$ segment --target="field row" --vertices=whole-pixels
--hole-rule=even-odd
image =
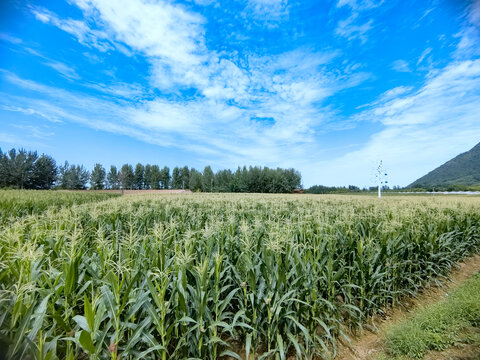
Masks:
[[[447,272],[460,259],[480,249],[480,203],[478,198],[394,197],[379,200],[369,196],[219,195],[158,195],[127,196],[20,217],[0,229],[0,334],[8,349],[8,358],[26,358],[28,353],[39,359],[105,359],[201,359],[232,358],[285,359],[290,355],[302,359],[334,357],[338,339],[345,339],[347,333],[360,328],[366,317],[416,291],[427,282]]]

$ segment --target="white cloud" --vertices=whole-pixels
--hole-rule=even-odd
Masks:
[[[248,3],[246,9],[245,17],[249,18],[253,18],[258,21],[264,22],[267,26],[274,27],[278,25],[278,22],[288,16],[288,0],[248,0]]]
[[[431,53],[433,49],[431,47],[427,47],[422,53],[418,60],[416,65],[419,66],[427,56]]]
[[[50,62],[45,62],[44,64],[52,68],[58,72],[64,77],[70,80],[76,80],[80,79],[80,77],[73,68],[61,62],[57,61],[48,61]]]
[[[404,88],[395,88],[386,93],[371,108],[357,115],[357,121],[375,121],[382,124],[384,129],[373,135],[368,143],[358,150],[350,152],[344,156],[331,161],[312,164],[316,171],[308,171],[304,174],[310,178],[317,177],[328,184],[338,184],[338,179],[343,179],[344,185],[356,182],[359,186],[372,184],[371,174],[376,164],[381,158],[389,174],[391,185],[407,185],[456,155],[473,147],[480,139],[480,121],[478,121],[478,110],[480,106],[480,60],[468,61],[454,62],[427,79],[422,87],[415,92]]]
[[[354,12],[350,17],[339,21],[335,31],[336,34],[346,38],[349,40],[359,39],[362,44],[366,42],[367,38],[366,33],[373,28],[372,27],[373,20],[371,19],[364,23],[360,25],[356,24],[356,20],[358,17],[358,13]]]
[[[338,0],[337,5],[337,7],[348,6],[353,10],[360,11],[364,10],[371,9],[381,6],[384,2],[384,0]]]
[[[24,42],[22,40],[18,38],[5,33],[0,33],[0,40],[9,42],[13,44],[20,44]]]
[[[43,8],[35,7],[30,9],[37,19],[45,23],[53,25],[74,36],[82,44],[96,48],[101,51],[107,51],[113,49],[113,47],[106,39],[108,35],[101,31],[93,30],[85,23],[83,21],[71,19],[60,19],[53,13]]]
[[[405,60],[400,59],[395,61],[392,64],[392,69],[399,72],[411,72],[409,65]]]
[[[28,102],[32,114],[80,123],[89,127],[126,135],[154,144],[185,149],[218,166],[253,164],[295,167],[303,172],[306,184],[321,183],[338,184],[341,177],[347,183],[369,185],[370,165],[381,157],[390,173],[393,184],[406,184],[431,169],[432,164],[439,164],[478,141],[480,132],[477,114],[479,106],[479,64],[475,61],[458,61],[436,72],[430,72],[423,86],[417,91],[409,87],[396,87],[386,92],[353,120],[375,122],[382,125],[383,130],[374,135],[368,144],[332,161],[318,162],[316,154],[322,153],[322,145],[317,142],[317,133],[334,119],[338,120],[334,111],[324,105],[326,99],[343,89],[359,85],[368,75],[339,69],[329,71],[330,63],[338,54],[334,52],[315,52],[305,48],[274,56],[248,56],[240,62],[231,54],[208,50],[205,39],[205,19],[181,6],[168,2],[77,0],[78,6],[84,11],[85,21],[60,19],[46,10],[36,10],[39,20],[56,26],[74,35],[82,43],[91,47],[124,47],[123,51],[143,55],[150,65],[151,83],[170,97],[149,96],[149,100],[141,100],[145,90],[134,84],[84,84],[104,93],[102,98],[52,88],[7,74],[6,79],[35,95],[0,100],[19,107]],[[340,1],[338,5],[352,8],[352,16],[338,23],[337,35],[366,42],[366,33],[372,28],[372,19],[360,26],[358,11],[376,8],[381,2]],[[196,95],[182,100],[181,91],[191,88],[196,91]],[[286,3],[271,0],[261,6],[278,6]],[[397,69],[408,69],[408,63],[400,59]],[[254,119],[259,118],[274,119],[266,124]]]
[[[110,35],[107,40],[111,43],[124,44],[130,49],[145,56],[151,67],[152,84],[166,93],[176,94],[178,90],[194,87],[200,95],[188,101],[169,101],[159,98],[133,106],[126,106],[129,124],[145,130],[154,129],[148,136],[156,136],[156,131],[183,137],[178,146],[203,143],[219,152],[239,158],[265,153],[264,149],[268,148],[271,155],[267,161],[280,161],[285,154],[280,150],[283,145],[311,143],[315,127],[326,121],[328,110],[320,110],[322,101],[341,89],[357,85],[367,77],[361,73],[344,76],[338,71],[331,73],[323,69],[337,54],[333,52],[317,53],[304,48],[276,56],[259,57],[252,55],[240,66],[227,54],[220,54],[206,48],[204,36],[204,18],[189,12],[183,7],[164,2],[153,3],[138,1],[113,2],[98,0],[77,0],[77,4],[91,23],[101,27],[98,33]],[[266,0],[256,2],[257,9],[282,8],[287,2]],[[258,117],[274,118],[274,123],[268,126],[249,120]],[[49,18],[56,18],[54,25],[63,24],[62,20],[49,13]],[[104,86],[98,85],[97,90],[105,90]],[[232,138],[237,139],[238,147],[232,142]],[[250,161],[246,157],[241,163]],[[93,33],[90,29],[84,33]]]

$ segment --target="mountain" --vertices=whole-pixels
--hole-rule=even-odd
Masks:
[[[440,186],[463,185],[469,186],[474,185],[480,185],[480,143],[470,150],[455,157],[417,180],[407,187],[421,187]]]

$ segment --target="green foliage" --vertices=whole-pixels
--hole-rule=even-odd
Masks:
[[[145,183],[145,168],[142,164],[138,163],[136,164],[134,175],[134,182],[133,187],[136,189],[144,189]]]
[[[120,185],[119,173],[118,172],[116,166],[112,165],[111,165],[110,169],[107,175],[107,186],[111,189],[119,189]]]
[[[164,189],[168,189],[170,185],[170,181],[171,179],[170,174],[170,170],[167,166],[163,166],[165,167],[161,170],[161,175],[160,179],[161,187]]]
[[[480,249],[479,206],[476,198],[390,197],[380,202],[370,197],[212,194],[170,195],[164,196],[128,196],[83,205],[22,214],[0,227],[0,336],[8,346],[7,358],[174,359],[210,359],[245,356],[250,359],[285,359],[292,356],[303,359],[326,358],[336,355],[336,338],[345,338],[346,329],[358,329],[366,317],[416,291],[434,277],[445,275],[457,260]]]
[[[149,176],[150,182],[150,188],[153,189],[160,189],[160,184],[162,177],[160,169],[158,165],[152,165],[151,167],[150,174],[150,178]]]
[[[330,194],[351,193],[357,193],[362,191],[359,187],[352,185],[347,186],[349,187],[331,187],[320,185],[314,185],[307,189],[305,193],[316,194]],[[368,190],[369,191],[375,191],[377,190],[376,186],[375,188],[371,189]],[[368,191],[366,190],[363,190],[364,191]]]
[[[459,155],[410,184],[408,187],[413,188],[421,188],[426,189],[437,188],[437,190],[455,191],[464,190],[469,190],[469,186],[480,186],[480,143],[468,151]]]
[[[50,157],[46,155],[38,156],[36,152],[27,151],[23,149],[16,150],[12,149],[8,152],[3,154],[0,149],[0,187],[9,187],[21,189],[48,189],[52,187],[56,179],[57,173],[57,169],[55,161]]]
[[[119,174],[119,178],[122,189],[133,189],[134,185],[135,177],[132,165],[128,164],[123,164]]]
[[[67,161],[59,167],[59,173],[57,181],[57,186],[62,189],[78,190],[82,189],[86,189],[87,182],[89,181],[90,175],[88,171],[81,165],[70,165]]]
[[[203,190],[202,173],[201,173],[193,168],[191,168],[189,174],[189,179],[188,188],[193,191],[201,191]]]
[[[98,190],[98,189],[102,189],[105,187],[106,175],[106,174],[105,170],[102,165],[97,163],[95,165],[90,177],[90,179],[91,189]]]
[[[443,350],[456,344],[461,341],[462,331],[472,326],[480,327],[480,303],[479,299],[480,289],[480,274],[477,274],[460,287],[454,291],[446,298],[440,302],[429,306],[421,310],[412,318],[392,328],[387,336],[387,345],[389,353],[393,355],[405,355],[412,358],[422,358],[429,350]]]

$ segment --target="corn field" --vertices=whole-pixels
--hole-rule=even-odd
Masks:
[[[338,341],[348,341],[348,334],[359,331],[367,318],[447,274],[454,264],[480,248],[480,199],[473,197],[440,197],[392,196],[379,200],[369,196],[258,195],[233,194],[145,195],[86,199],[80,205],[73,200],[66,206],[56,206],[57,193],[40,194],[41,205],[51,200],[52,206],[29,206],[36,210],[22,211],[11,203],[26,204],[31,192],[0,193],[0,342],[7,359],[168,359],[330,359],[335,357]]]

